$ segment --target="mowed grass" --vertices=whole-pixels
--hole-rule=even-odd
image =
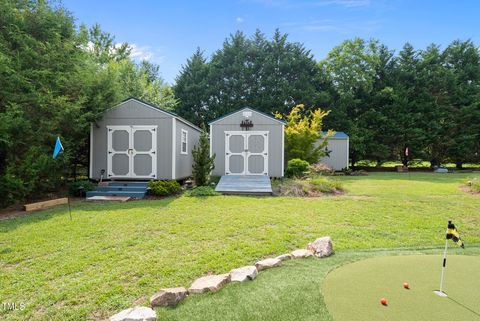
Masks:
[[[460,191],[459,186],[479,174],[378,173],[365,177],[339,177],[347,191],[345,195],[319,198],[257,197],[218,196],[202,198],[183,197],[152,201],[140,201],[113,204],[75,203],[72,207],[73,221],[69,220],[67,207],[60,207],[7,221],[0,221],[0,301],[25,304],[25,309],[12,311],[0,310],[0,319],[17,320],[64,320],[103,319],[127,307],[148,304],[148,297],[162,287],[187,286],[196,278],[207,273],[224,273],[236,267],[253,263],[260,258],[284,253],[304,246],[318,236],[331,235],[336,250],[363,248],[387,248],[436,246],[442,243],[447,219],[454,220],[467,244],[480,243],[480,197]]]
[[[262,271],[253,282],[231,283],[219,292],[205,295],[191,295],[175,308],[157,308],[158,320],[180,321],[184,320],[195,321],[248,321],[252,320],[273,321],[332,321],[332,311],[338,312],[340,308],[343,315],[348,316],[343,320],[430,320],[428,313],[423,309],[425,304],[436,303],[433,292],[439,285],[442,257],[418,268],[429,271],[434,284],[408,277],[416,274],[415,269],[405,271],[397,269],[395,274],[390,270],[378,272],[379,278],[354,280],[348,279],[355,285],[355,281],[367,283],[362,290],[352,287],[355,292],[344,291],[341,295],[336,291],[328,288],[331,271],[335,275],[339,268],[348,268],[352,262],[364,263],[364,259],[394,257],[403,261],[402,255],[407,260],[413,255],[426,257],[442,254],[442,247],[417,249],[409,248],[381,250],[376,249],[366,250],[339,250],[332,256],[323,259],[311,258],[285,261],[281,267]],[[463,306],[447,299],[446,306],[441,311],[447,311],[444,318],[436,318],[435,320],[450,320],[448,316],[453,315],[460,320],[459,315],[466,316],[466,320],[476,320],[480,315],[480,310],[475,304],[480,298],[475,283],[477,283],[475,267],[469,266],[465,267],[452,264],[448,272],[446,289],[455,299],[460,297],[452,290],[460,288],[455,282],[460,277],[463,285],[468,284],[461,296],[469,299],[462,301]],[[475,246],[464,249],[450,248],[449,263],[464,258],[478,258],[480,247]],[[401,298],[401,294],[406,294],[401,284],[408,280],[412,289],[412,296],[408,298]],[[380,297],[388,297],[389,302],[389,310],[379,304]],[[429,296],[415,302],[420,288],[427,289],[421,293]],[[346,292],[351,302],[344,302]],[[397,283],[387,277],[393,275]],[[342,306],[336,307],[338,300]],[[464,273],[473,270],[475,273]],[[358,314],[361,309],[363,314]]]

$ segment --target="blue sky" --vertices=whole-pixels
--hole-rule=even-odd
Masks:
[[[433,42],[444,47],[454,39],[470,39],[480,46],[480,1],[412,0],[250,0],[215,1],[156,1],[64,0],[63,4],[77,18],[77,24],[84,23],[88,26],[98,22],[103,29],[116,37],[116,41],[130,43],[134,48],[133,53],[136,59],[147,59],[160,65],[162,77],[169,83],[173,83],[186,59],[199,47],[209,56],[220,47],[227,36],[238,30],[244,31],[247,35],[252,35],[257,28],[270,37],[276,28],[289,35],[289,40],[303,43],[314,55],[317,60],[324,58],[330,49],[347,39],[357,37],[378,39],[397,52],[407,40],[416,48],[421,49]]]

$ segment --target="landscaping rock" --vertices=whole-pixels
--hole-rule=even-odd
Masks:
[[[230,274],[223,274],[221,275],[213,275],[202,277],[194,281],[190,288],[188,290],[189,293],[202,293],[212,291],[210,292],[215,292],[219,290],[226,284],[230,281]]]
[[[152,307],[159,306],[167,307],[168,306],[175,306],[182,300],[186,297],[188,293],[187,289],[181,287],[176,288],[169,288],[159,289],[161,290],[150,298],[150,303]]]
[[[293,258],[303,258],[313,256],[313,251],[305,249],[300,249],[293,251],[291,254]]]
[[[289,260],[292,259],[292,255],[289,253],[287,254],[285,254],[275,257],[281,261]]]
[[[277,258],[270,258],[260,261],[258,261],[255,265],[258,271],[264,270],[270,268],[280,266],[282,261]]]
[[[110,317],[109,321],[156,321],[156,312],[150,308],[137,306],[137,307],[127,309],[122,311],[114,316]]]
[[[254,266],[246,266],[239,268],[235,269],[230,272],[231,280],[231,281],[235,281],[242,282],[247,280],[251,280],[255,279],[258,273],[257,268]]]
[[[327,237],[323,237],[316,239],[313,243],[309,243],[307,248],[313,252],[315,256],[319,257],[323,257],[330,256],[333,252],[333,247],[331,239],[329,236],[325,236]]]

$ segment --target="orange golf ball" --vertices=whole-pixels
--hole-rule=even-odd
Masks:
[[[409,289],[409,285],[406,281],[403,285],[403,286],[405,289]]]
[[[380,303],[385,306],[387,305],[387,301],[386,298],[381,298]]]

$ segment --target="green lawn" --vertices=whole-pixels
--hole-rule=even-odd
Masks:
[[[273,321],[333,321],[325,302],[335,301],[338,293],[325,288],[325,278],[329,272],[345,264],[367,258],[397,255],[426,254],[442,254],[442,248],[418,249],[401,249],[383,250],[346,250],[338,251],[332,256],[324,259],[310,258],[283,262],[283,267],[262,271],[253,282],[229,284],[218,293],[202,295],[191,295],[181,304],[175,308],[163,308],[157,309],[158,320],[181,321],[185,320],[194,321],[225,321],[248,321],[252,320]],[[380,289],[379,294],[374,294],[372,299],[359,304],[366,304],[371,308],[383,308],[379,303],[380,297],[387,296],[390,303],[389,314],[372,313],[366,320],[393,320],[392,315],[402,320],[428,320],[428,314],[415,312],[423,312],[422,306],[408,305],[403,302],[399,303],[394,289],[389,286],[391,282],[385,282],[385,286],[378,282],[373,285],[374,289]],[[460,320],[477,320],[475,315],[468,308],[475,309],[478,315],[480,311],[475,303],[479,300],[477,288],[462,295],[468,297],[468,307],[463,307],[448,301],[450,309],[443,318],[434,319],[445,321],[451,320],[451,315]],[[358,301],[375,290],[365,289],[365,293],[359,290],[357,299],[352,301],[345,311],[350,316],[346,320],[356,320],[351,315],[357,315]],[[455,248],[450,249],[449,262],[455,261],[453,254],[480,255],[480,247],[474,246],[462,250]],[[446,290],[451,294],[457,277],[462,271],[449,269]],[[431,273],[435,281],[433,288],[437,287],[440,277],[441,257],[432,267]],[[412,278],[411,282],[412,290],[429,285],[417,284]],[[470,279],[468,275],[461,275],[463,281]],[[401,292],[404,279],[397,286]],[[404,314],[396,315],[400,310]],[[422,304],[426,300],[419,300]],[[427,290],[428,294],[434,294]]]
[[[73,221],[69,220],[67,208],[61,207],[6,221],[0,221],[0,297],[2,302],[24,303],[26,308],[20,311],[0,311],[0,319],[64,320],[103,319],[122,309],[137,304],[147,304],[149,296],[161,287],[188,286],[193,279],[209,272],[224,273],[233,268],[252,263],[263,257],[284,253],[300,247],[320,236],[331,235],[338,254],[330,261],[340,260],[342,253],[356,253],[355,248],[385,248],[437,246],[442,244],[446,221],[450,218],[454,220],[468,246],[480,242],[480,197],[459,191],[459,185],[480,174],[377,173],[366,177],[339,177],[348,191],[345,195],[320,198],[293,198],[273,197],[267,198],[224,196],[201,198],[180,197],[156,201],[138,201],[126,203],[107,204],[77,203],[72,206]],[[159,314],[168,313],[175,314],[202,303],[202,298],[192,298],[176,310],[161,310]],[[288,263],[301,270],[303,263]],[[231,285],[239,289],[244,285]],[[247,314],[248,306],[242,306]]]

